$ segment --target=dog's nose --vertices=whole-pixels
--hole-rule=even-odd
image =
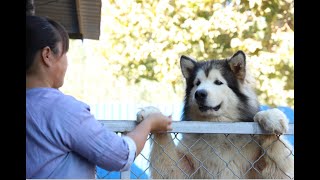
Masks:
[[[201,101],[205,100],[205,99],[207,96],[207,91],[203,90],[198,90],[197,92],[196,90],[195,96],[196,100]]]

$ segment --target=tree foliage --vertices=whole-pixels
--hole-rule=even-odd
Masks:
[[[285,105],[293,107],[294,103],[293,91],[294,65],[293,59],[294,5],[293,0],[179,0],[151,0],[147,1],[135,0],[107,0],[103,2],[102,13],[102,31],[100,51],[107,60],[115,76],[125,76],[130,83],[138,83],[143,79],[166,82],[175,87],[179,87],[183,85],[182,77],[179,64],[179,59],[182,54],[194,57],[199,60],[210,59],[216,59],[228,57],[238,50],[243,50],[247,55],[251,70],[257,79],[257,90],[261,103],[269,105]]]

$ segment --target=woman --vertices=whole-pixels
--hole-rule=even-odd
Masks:
[[[62,25],[46,17],[32,16],[27,16],[26,19],[26,178],[90,178],[95,178],[95,167],[97,165],[109,171],[123,171],[129,169],[135,158],[142,150],[150,132],[163,131],[171,130],[171,117],[167,117],[159,113],[155,113],[147,117],[147,119],[138,124],[134,130],[121,137],[109,130],[96,120],[90,112],[90,107],[86,104],[78,100],[71,96],[63,94],[59,89],[64,83],[64,78],[68,65],[67,54],[69,46],[69,38],[67,33]]]

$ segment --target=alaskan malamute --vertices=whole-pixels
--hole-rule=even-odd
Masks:
[[[198,61],[186,56],[181,56],[180,62],[182,73],[186,81],[186,87],[183,114],[181,118],[182,121],[201,121],[224,122],[258,122],[264,129],[274,133],[269,135],[207,134],[183,134],[176,147],[170,133],[158,134],[154,134],[150,160],[151,161],[150,168],[152,178],[168,178],[181,179],[190,178],[195,179],[199,178],[203,179],[256,178],[293,178],[294,164],[294,158],[291,145],[284,139],[280,135],[284,133],[288,130],[288,120],[283,112],[277,109],[271,109],[263,111],[259,111],[259,104],[254,89],[254,80],[247,71],[245,52],[238,51],[230,58],[219,60]],[[137,117],[138,121],[142,120],[151,113],[159,110],[153,107],[147,107],[138,112]]]

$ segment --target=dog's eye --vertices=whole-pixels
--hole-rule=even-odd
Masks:
[[[224,83],[220,82],[222,81],[216,80],[213,82],[217,85],[222,85]]]
[[[199,86],[201,82],[200,81],[199,79],[196,83],[196,86]]]

